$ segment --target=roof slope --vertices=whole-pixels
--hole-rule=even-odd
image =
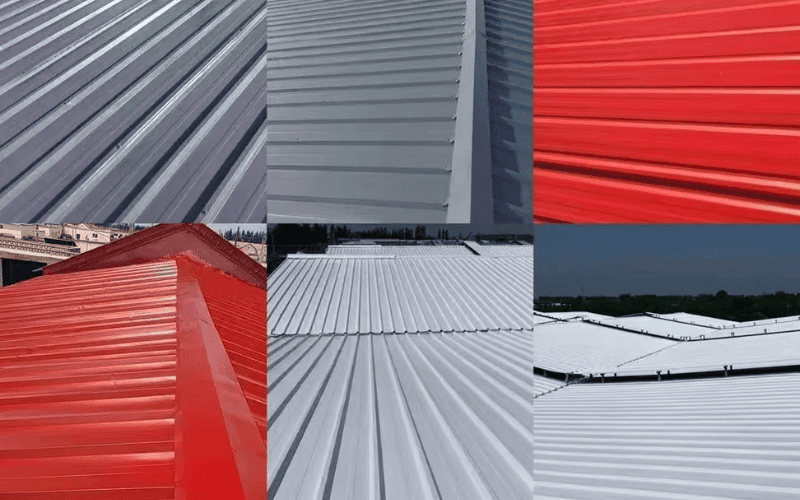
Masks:
[[[269,495],[270,500],[382,498],[387,500],[424,499],[529,500],[533,493],[531,470],[533,458],[532,435],[530,350],[532,346],[529,331],[445,334],[340,336],[296,336],[272,337],[269,341],[270,372],[269,405],[270,441],[268,467]]]
[[[466,2],[462,0],[396,2],[389,0],[323,2],[319,1],[270,0],[267,37],[269,62],[267,76],[269,137],[267,144],[269,219],[275,222],[313,218],[320,221],[447,222],[452,177],[464,173],[452,170],[456,114]]]
[[[797,202],[800,137],[800,115],[784,111],[800,108],[800,49],[796,43],[800,5],[795,1],[739,0],[630,0],[610,2],[559,2],[535,0],[535,104],[536,218],[546,222],[596,223],[780,223],[800,221],[800,207]]]
[[[272,222],[354,222],[409,223],[531,223],[531,72],[532,6],[516,0],[358,1],[272,0],[269,7],[267,97],[269,139],[267,143],[269,217]]]
[[[800,332],[773,334],[726,338],[711,340],[682,342],[669,349],[654,354],[645,358],[628,363],[620,370],[620,374],[637,373],[653,373],[657,370],[669,370],[673,373],[688,372],[723,371],[725,365],[732,365],[734,369],[775,367],[800,365]]]
[[[583,374],[616,371],[615,367],[620,366],[640,357],[647,356],[666,348],[673,348],[680,343],[674,340],[643,335],[631,332],[580,322],[568,322],[548,323],[537,325],[533,330],[535,342],[533,356],[534,366],[549,371],[564,373],[579,373]]]
[[[146,222],[213,220],[219,222],[260,222],[264,220],[266,175],[263,160],[266,126],[265,96],[266,58],[265,48],[266,0],[135,0],[48,1],[8,2],[0,8],[0,212],[1,220],[64,222],[75,220]]]
[[[161,249],[164,254],[148,262],[126,263],[122,260],[94,269],[80,269],[80,265],[0,289],[0,401],[4,409],[0,418],[0,497],[26,499],[120,498],[162,500],[169,498],[197,498],[201,494],[245,500],[263,499],[266,492],[263,470],[266,466],[266,290],[223,272],[192,256],[192,239],[183,238],[183,246]],[[182,234],[179,226],[166,226],[173,233]],[[111,245],[118,249],[128,238]],[[140,233],[163,233],[163,228]]]
[[[491,140],[492,181],[495,223],[519,223],[530,222],[532,217],[532,82],[533,3],[529,1],[509,0],[483,0],[485,17],[489,108]]]
[[[681,381],[572,385],[534,400],[533,438],[534,442],[533,474],[537,497],[576,500],[596,498],[668,500],[683,499],[709,500],[794,499],[800,495],[800,400],[797,396],[800,373]]]
[[[3,409],[0,419],[0,496],[15,494],[15,498],[42,498],[45,494],[59,495],[48,498],[89,498],[89,489],[116,498],[174,499],[177,344],[176,308],[177,270],[175,262],[161,262],[33,279],[0,290],[0,399]]]
[[[434,257],[347,255],[329,254],[325,255],[291,256],[269,277],[269,335],[345,333],[386,333],[520,329],[532,327],[533,279],[533,256],[497,258],[477,256],[455,257]]]

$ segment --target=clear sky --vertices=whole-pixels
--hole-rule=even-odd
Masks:
[[[658,295],[715,293],[722,288],[730,294],[754,295],[779,291],[798,294],[800,287],[800,226],[748,226],[732,225],[710,226],[620,226],[542,225],[535,228],[535,296],[619,295],[624,293]]]

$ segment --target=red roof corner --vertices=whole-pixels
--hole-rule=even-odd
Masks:
[[[244,280],[266,290],[267,273],[266,269],[204,224],[180,223],[182,224],[162,224],[140,231],[129,236],[66,260],[44,267],[43,274],[49,275],[123,266],[161,260],[183,253],[191,252],[201,259],[219,270]]]

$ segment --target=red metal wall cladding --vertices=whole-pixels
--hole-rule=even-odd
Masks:
[[[612,2],[600,0],[534,0],[534,218],[539,222],[800,222],[800,1],[714,0],[635,0]]]

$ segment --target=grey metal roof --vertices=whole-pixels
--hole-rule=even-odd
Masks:
[[[584,322],[561,322],[537,325],[533,330],[534,338],[534,350],[533,354],[534,366],[546,370],[565,373],[604,373],[616,371],[615,367],[626,364],[636,359],[675,345],[677,341],[639,334],[596,325]]]
[[[800,499],[800,400],[797,396],[800,385],[800,373],[681,381],[571,385],[535,399],[533,428],[534,442],[533,473],[536,499],[587,500],[599,498],[621,500],[711,500]]]
[[[530,358],[531,338],[519,332],[479,332],[450,334],[285,336],[269,338],[269,435],[268,480],[270,500],[363,499],[408,500],[529,500],[533,496],[532,467],[534,450]]]
[[[270,222],[395,222],[406,223],[531,222],[530,111],[531,90],[530,79],[525,93],[524,75],[531,73],[530,7],[520,2],[494,0],[484,8],[483,0],[394,1],[390,0],[270,0],[267,23],[267,123],[268,211]]]
[[[491,139],[492,183],[494,206],[494,220],[498,223],[519,223],[531,221],[532,215],[532,34],[533,2],[516,0],[483,0],[487,40],[488,93]]]
[[[494,258],[473,255],[461,257],[346,255],[327,254],[323,255],[292,255],[268,277],[270,335],[344,333],[371,333],[521,329],[532,327],[533,279],[533,258],[517,257]]]
[[[266,172],[264,161],[266,134],[266,46],[266,0],[145,0],[129,1],[113,0],[7,2],[0,9],[0,216],[3,220],[65,222],[77,220],[144,222],[191,221],[262,222],[266,213]]]

